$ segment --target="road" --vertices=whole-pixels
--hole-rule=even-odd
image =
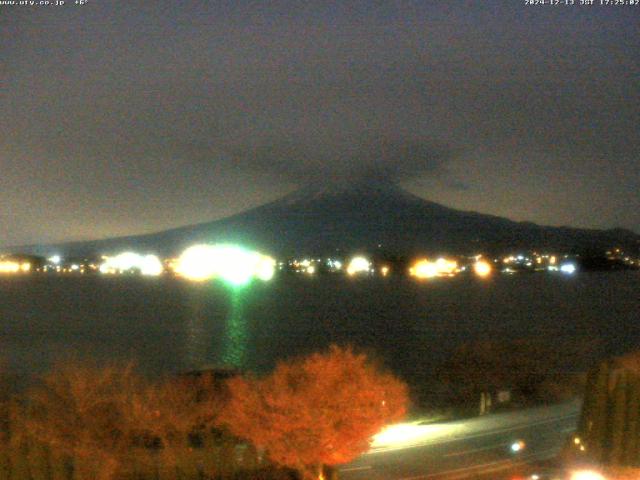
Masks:
[[[567,437],[575,430],[581,406],[579,400],[552,406],[541,407],[447,423],[422,425],[418,423],[396,425],[377,436],[370,451],[340,469],[340,478],[344,480],[426,480],[478,478],[512,478],[506,474],[525,469],[528,464],[554,457],[559,451]],[[517,438],[526,441],[526,448],[518,454],[513,454],[509,447]]]

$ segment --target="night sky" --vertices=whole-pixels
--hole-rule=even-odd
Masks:
[[[93,0],[78,8],[69,0],[64,7],[0,6],[0,246],[145,233],[220,218],[271,201],[301,186],[390,179],[423,197],[453,207],[546,224],[601,228],[624,227],[640,232],[640,6],[612,6],[527,6],[524,1],[396,1],[336,2],[268,1],[133,2]]]

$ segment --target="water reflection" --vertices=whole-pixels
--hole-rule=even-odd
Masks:
[[[213,338],[212,332],[208,328],[206,305],[206,296],[202,290],[198,289],[189,292],[187,304],[189,309],[185,324],[185,342],[184,363],[186,368],[193,369],[199,368],[208,363],[210,359],[208,357],[209,348]]]
[[[184,367],[190,369],[202,368],[207,365],[224,366],[230,366],[242,368],[246,359],[248,337],[247,332],[247,323],[244,314],[244,306],[246,294],[246,289],[237,287],[223,290],[224,294],[219,296],[220,291],[212,291],[210,286],[206,288],[198,288],[190,291],[187,300],[189,311],[185,324]],[[212,303],[213,299],[217,298],[218,302]]]
[[[243,366],[247,347],[247,324],[246,319],[243,314],[243,297],[244,289],[236,288],[231,291],[231,306],[227,320],[223,350],[223,355],[222,359],[225,364],[240,368]]]

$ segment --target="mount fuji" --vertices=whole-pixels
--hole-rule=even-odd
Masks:
[[[639,250],[640,236],[625,229],[598,230],[542,226],[529,222],[517,222],[505,218],[473,212],[456,210],[418,197],[391,183],[368,182],[328,187],[306,187],[275,201],[223,219],[149,234],[66,244],[54,246],[67,255],[86,255],[117,252],[126,249],[155,252],[162,255],[174,255],[193,243],[235,242],[278,255],[327,254],[383,250],[394,254],[433,253],[467,253],[512,251],[516,249],[530,249],[567,251],[593,251],[618,246]],[[38,254],[49,254],[55,248],[30,246],[22,250]]]

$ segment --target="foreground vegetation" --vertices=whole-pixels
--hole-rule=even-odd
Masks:
[[[347,462],[367,449],[369,438],[386,424],[399,420],[407,410],[407,387],[390,374],[381,371],[364,356],[346,348],[331,347],[327,352],[280,364],[271,375],[260,379],[236,376],[228,380],[222,379],[213,372],[186,375],[158,382],[150,382],[139,375],[131,365],[100,366],[81,363],[59,365],[21,395],[5,393],[0,404],[0,480],[105,480],[120,479],[153,480],[194,479],[298,479],[336,477],[335,470],[326,466]]]
[[[72,480],[273,479],[336,479],[335,465],[346,463],[368,449],[370,438],[386,424],[400,420],[407,410],[408,387],[373,363],[366,355],[335,346],[323,352],[279,364],[271,374],[260,378],[224,371],[196,372],[153,382],[139,375],[132,365],[99,365],[77,362],[58,365],[27,390],[13,394],[9,388],[0,388],[0,480]],[[516,408],[533,403],[562,401],[584,389],[584,377],[579,374],[570,383],[565,373],[567,362],[593,356],[593,345],[563,345],[562,349],[538,342],[516,340],[510,343],[482,342],[462,345],[436,372],[441,386],[433,391],[450,411],[443,416],[477,415],[504,408]],[[498,403],[500,390],[510,391],[511,399],[505,404]],[[478,398],[493,398],[494,402],[478,411]]]

